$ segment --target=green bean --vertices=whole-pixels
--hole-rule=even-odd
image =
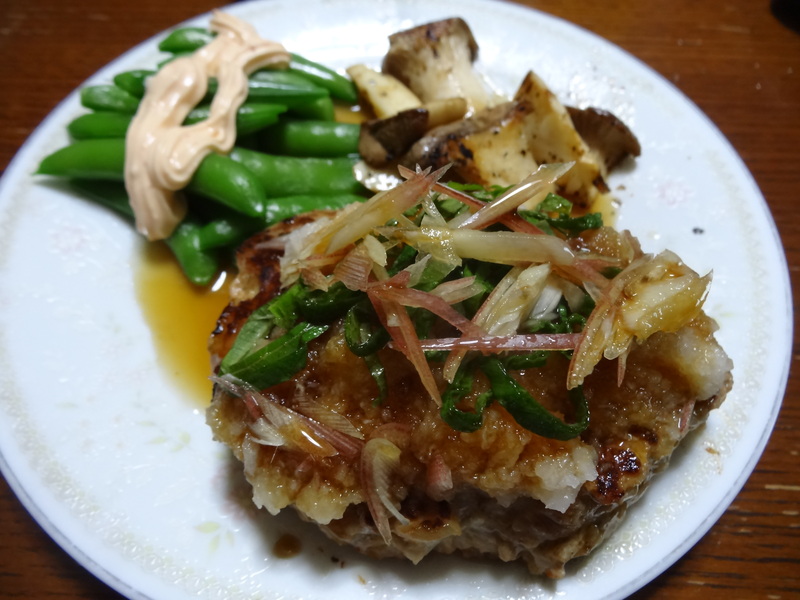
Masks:
[[[353,171],[355,160],[348,157],[325,158],[288,156],[267,154],[242,148],[235,147],[230,154],[232,159],[244,165],[258,177],[264,187],[267,197],[303,195],[329,195],[345,193],[355,194],[363,190],[362,186],[355,178]]]
[[[114,85],[124,90],[136,98],[141,98],[145,95],[146,87],[146,80],[156,72],[152,70],[139,69],[130,71],[122,72],[116,75],[113,79]]]
[[[80,197],[86,198],[113,210],[120,215],[133,222],[134,214],[129,202],[129,198],[124,186],[121,182],[96,180],[74,179],[68,182],[68,186]]]
[[[198,232],[198,245],[200,250],[209,250],[215,248],[220,248],[237,246],[246,239],[264,227],[261,219],[253,219],[237,215],[230,215],[217,218],[203,225]]]
[[[236,123],[237,135],[245,135],[253,133],[278,122],[280,115],[286,112],[287,106],[280,104],[254,103],[252,104],[248,103],[240,106],[237,112]],[[187,117],[185,124],[190,124],[198,122],[208,118],[210,111],[210,106],[200,106],[191,111]]]
[[[198,227],[197,234],[197,245],[200,250],[209,250],[215,248],[227,247],[236,245],[263,227],[262,219],[254,219],[235,214],[219,215],[220,210],[216,210],[216,217]],[[68,182],[68,186],[80,197],[86,198],[113,210],[132,222],[135,217],[129,201],[129,197],[122,182],[110,181],[74,179]],[[191,205],[190,210],[194,213],[195,206]]]
[[[174,255],[186,277],[193,283],[200,286],[208,285],[219,270],[220,262],[216,254],[203,247],[201,243],[203,228],[194,219],[188,218],[177,227],[175,231],[165,242]],[[118,182],[76,179],[69,182],[69,187],[79,195],[113,210],[133,223],[134,215],[124,185]]]
[[[366,200],[363,196],[352,194],[339,194],[335,195],[310,195],[290,196],[279,198],[270,198],[265,203],[265,225],[271,225],[292,217],[315,210],[336,210],[353,203]]]
[[[203,46],[212,40],[216,36],[211,32],[205,28],[195,27],[185,27],[172,30],[158,45],[159,50],[164,52],[175,53],[191,52]]]
[[[270,103],[283,104],[292,107],[296,106],[299,111],[312,112],[322,115],[327,114],[324,110],[324,100],[329,98],[327,90],[312,83],[303,77],[285,70],[261,70],[251,75],[248,81],[247,103]],[[208,82],[208,88],[205,101],[210,103],[218,88],[218,81],[212,77]],[[321,108],[315,105],[315,101],[319,101]]]
[[[304,102],[320,98],[328,97],[329,93],[326,89],[316,85],[301,75],[286,70],[274,69],[262,69],[252,74],[249,79],[249,88],[248,99],[252,101],[258,99],[287,102],[292,100]],[[216,89],[216,81],[211,81],[209,87],[210,93]]]
[[[326,121],[334,121],[335,117],[335,108],[334,103],[330,96],[326,96],[306,101],[298,101],[294,102],[291,108],[291,113],[299,118],[311,120]]]
[[[205,157],[198,167],[186,188],[203,196],[217,201],[245,215],[252,217],[263,217],[265,212],[265,195],[262,184],[247,168],[228,157],[215,153],[211,153]]]
[[[215,252],[201,249],[200,245],[199,236],[202,226],[190,219],[185,219],[177,227],[173,233],[165,242],[172,251],[186,277],[195,285],[204,286],[210,284],[220,268],[220,261]]]
[[[249,77],[248,101],[237,113],[237,136],[242,144],[245,136],[260,144],[266,136],[254,134],[268,127],[277,137],[273,146],[286,148],[291,156],[271,156],[238,147],[230,157],[212,153],[204,158],[185,189],[193,200],[189,214],[166,242],[191,280],[200,285],[207,284],[218,270],[219,260],[216,250],[234,246],[261,227],[314,209],[335,209],[363,199],[363,189],[352,173],[353,158],[346,157],[357,152],[359,126],[334,123],[334,98],[354,103],[357,99],[354,85],[346,77],[320,64],[293,53],[288,69],[262,69]],[[134,217],[124,185],[125,136],[146,90],[148,78],[157,72],[153,70],[137,69],[116,74],[113,85],[91,85],[80,90],[81,104],[92,111],[75,119],[67,127],[75,142],[42,159],[37,174],[66,178],[74,191],[110,208],[132,221]],[[187,54],[208,43],[215,35],[204,28],[188,27],[175,30],[159,44],[160,50],[173,54],[166,62]],[[184,123],[188,125],[208,118],[210,107],[205,104],[194,109]],[[281,126],[280,115],[287,112],[307,122],[297,127],[296,120]],[[217,80],[211,79],[206,97],[211,102],[217,89]],[[201,198],[213,200],[206,207]]]
[[[115,138],[113,139],[97,139],[77,141],[54,152],[43,159],[35,174],[69,178],[120,181],[124,180],[124,162],[125,144],[124,139]]]
[[[328,90],[332,96],[338,99],[353,103],[357,101],[357,94],[354,84],[346,77],[323,65],[291,52],[289,69],[301,75],[310,81]],[[193,52],[214,39],[215,34],[207,29],[198,27],[184,27],[173,30],[158,44],[159,50],[174,54],[181,54]]]
[[[72,138],[76,140],[104,138],[119,138],[125,136],[134,115],[104,111],[98,111],[81,115],[68,124],[67,129]],[[288,109],[283,105],[265,104],[243,104],[237,112],[236,123],[237,135],[247,135],[277,122],[280,115]],[[193,124],[208,118],[210,111],[210,106],[201,106],[191,111],[184,123]]]
[[[82,105],[90,110],[112,111],[130,114],[136,113],[140,100],[125,90],[115,85],[105,84],[83,87],[80,92],[80,100]]]
[[[247,168],[228,157],[212,153],[203,159],[187,186],[187,190],[221,203],[250,217],[263,217],[265,210],[265,194],[261,183]],[[38,174],[61,177],[123,181],[124,176],[125,152],[125,139],[91,139],[77,141],[45,157],[39,165]]]
[[[82,114],[67,125],[67,130],[70,136],[76,140],[104,138],[120,138],[125,136],[133,115],[116,112],[101,111]]]
[[[298,120],[284,119],[278,123],[262,131],[260,135],[260,143],[265,151],[277,154],[297,156],[335,157],[357,154],[360,131],[360,125],[351,123],[341,123],[333,121]]]
[[[328,91],[324,88],[316,85],[301,75],[287,70],[262,70],[253,74],[248,81],[248,93],[247,102],[252,103],[267,103],[288,105],[296,108],[299,114],[321,119],[332,117],[333,106]],[[144,94],[145,79],[154,73],[150,71],[129,71],[115,76],[115,85],[105,84],[84,87],[80,92],[82,105],[93,110],[113,111],[131,114],[135,113]],[[211,78],[208,83],[206,102],[211,102],[218,87],[217,79]]]
[[[317,85],[328,90],[332,97],[351,103],[355,103],[358,98],[355,86],[350,79],[325,66],[305,58],[296,54],[292,53],[289,67],[291,71],[299,73]]]

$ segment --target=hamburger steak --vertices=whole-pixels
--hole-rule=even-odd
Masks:
[[[231,286],[231,298],[209,342],[217,377],[207,419],[216,438],[228,446],[242,463],[256,504],[274,514],[290,506],[334,540],[374,557],[404,557],[416,563],[431,552],[496,557],[503,561],[522,561],[532,573],[563,578],[567,561],[587,554],[609,536],[655,474],[666,467],[678,444],[722,402],[732,383],[730,361],[713,336],[717,325],[700,309],[704,291],[687,302],[687,286],[707,284],[672,255],[645,256],[630,234],[600,226],[569,235],[533,235],[557,239],[577,257],[591,256],[596,274],[598,257],[617,266],[599,280],[574,263],[546,263],[546,290],[561,289],[548,303],[551,320],[576,290],[593,299],[588,316],[563,335],[567,348],[557,345],[535,351],[489,347],[499,339],[540,343],[546,336],[541,329],[527,335],[519,317],[508,330],[485,319],[491,300],[513,272],[519,283],[528,267],[492,264],[507,275],[494,277],[495,291],[480,295],[481,309],[458,297],[446,301],[470,322],[465,324],[434,301],[427,305],[400,275],[414,267],[391,271],[392,261],[401,261],[400,248],[415,244],[408,231],[380,230],[379,244],[389,255],[385,268],[366,250],[368,233],[334,251],[330,233],[363,217],[375,199],[341,214],[307,214],[253,236],[237,252],[238,273]],[[374,352],[363,357],[353,352],[348,338],[348,316],[336,316],[307,338],[302,365],[286,377],[249,382],[222,364],[251,315],[294,285],[329,294],[338,280],[339,289],[357,289],[370,302],[359,305],[390,334]],[[448,190],[419,174],[404,186],[417,202],[432,189]],[[536,399],[533,428],[508,390],[509,385]],[[471,325],[479,325],[488,345],[469,351],[451,341],[475,335]],[[251,344],[262,347],[294,329],[279,326]],[[451,288],[469,280],[466,267],[449,272]],[[540,311],[545,294],[541,287],[523,312]],[[420,316],[427,308],[441,318],[426,329]],[[402,331],[405,314],[415,317],[412,340]],[[375,259],[359,277],[352,273],[366,254]],[[509,357],[539,357],[512,367]],[[463,365],[477,365],[467,378],[461,377]],[[428,372],[412,347],[425,352]],[[398,228],[414,228],[400,217]],[[571,392],[582,391],[582,404]]]

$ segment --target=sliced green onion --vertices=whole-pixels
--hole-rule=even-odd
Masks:
[[[472,384],[472,364],[463,364],[459,369],[451,384],[447,388],[442,396],[442,405],[440,411],[441,418],[453,429],[463,432],[474,432],[482,426],[483,420],[483,413],[493,400],[492,394],[488,392],[482,394],[477,398],[473,412],[462,410],[457,407],[458,403],[471,392]]]
[[[489,379],[493,396],[512,416],[524,428],[544,437],[561,440],[567,440],[577,437],[588,427],[589,421],[588,403],[580,386],[568,391],[569,396],[575,408],[575,423],[567,423],[551,413],[534,398],[515,380],[510,376],[500,360],[496,358],[490,358],[482,362],[481,368]]]
[[[386,379],[384,366],[377,354],[372,354],[364,357],[364,359],[370,371],[370,373],[378,388],[378,396],[375,400],[375,404],[379,405],[386,399],[388,392],[388,387]]]
[[[340,282],[336,282],[326,291],[314,291],[303,296],[298,303],[298,310],[305,319],[313,323],[329,323],[344,316],[351,307],[363,298],[363,293],[349,289]]]
[[[603,226],[602,213],[591,213],[576,217],[571,217],[572,203],[566,199],[556,194],[549,193],[541,203],[532,211],[519,211],[520,216],[551,235],[555,230],[567,235],[576,234],[589,229],[596,229]]]
[[[373,354],[386,345],[391,338],[385,328],[380,325],[373,311],[369,310],[369,305],[362,302],[351,307],[346,314],[344,331],[346,343],[353,354],[362,357],[366,357]]]

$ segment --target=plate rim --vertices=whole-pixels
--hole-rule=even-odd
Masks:
[[[648,570],[619,590],[618,595],[605,596],[609,598],[622,597],[644,586],[668,569],[709,531],[724,513],[744,486],[763,455],[781,409],[786,390],[790,368],[793,328],[792,293],[787,260],[776,224],[766,201],[749,169],[730,142],[712,120],[672,82],[654,70],[639,58],[595,33],[559,17],[534,8],[503,1],[510,10],[536,13],[538,17],[558,22],[563,26],[577,29],[603,43],[610,49],[635,62],[650,74],[672,89],[673,93],[707,125],[737,164],[741,175],[745,175],[759,197],[758,205],[763,211],[772,233],[770,249],[776,252],[776,257],[780,263],[781,286],[785,293],[785,320],[789,326],[786,336],[786,352],[779,379],[775,381],[776,399],[771,405],[771,412],[745,467],[713,511],[704,518],[702,527]],[[67,538],[30,494],[11,467],[0,445],[0,471],[21,503],[36,521],[59,546],[96,577],[117,591],[131,598],[151,598],[128,584],[84,552],[80,546]],[[146,51],[169,30],[208,18],[209,12],[185,20],[144,40],[113,59],[89,77],[60,101],[35,129],[13,156],[0,180],[0,199],[5,197],[11,174],[18,172],[50,127],[75,99],[76,91],[88,82],[110,71],[132,54]],[[271,0],[249,0],[220,9],[236,10],[244,5],[271,5]],[[489,5],[492,0],[472,0],[475,5]],[[318,0],[302,0],[308,4],[314,4]]]

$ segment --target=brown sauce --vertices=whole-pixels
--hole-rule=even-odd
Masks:
[[[334,105],[335,111],[335,120],[339,122],[360,124],[366,120],[366,116],[358,104],[352,105],[337,101]]]
[[[296,556],[302,551],[302,545],[300,539],[293,535],[289,534],[283,534],[276,542],[273,547],[273,553],[277,558],[286,559]]]
[[[212,387],[208,378],[210,374],[210,361],[207,349],[207,340],[216,323],[217,318],[228,301],[228,285],[213,286],[216,290],[197,288],[186,279],[166,246],[160,243],[149,243],[145,246],[135,273],[135,285],[138,301],[152,336],[158,361],[172,381],[200,406],[205,406],[210,402]]]

